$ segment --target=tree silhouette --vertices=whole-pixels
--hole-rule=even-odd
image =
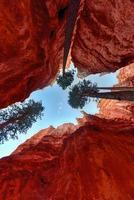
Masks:
[[[75,71],[74,70],[70,70],[72,71],[65,72],[64,77],[63,75],[59,75],[57,78],[57,83],[61,88],[62,86],[63,91],[64,90],[69,86],[71,85],[71,84],[74,80],[74,75]]]
[[[66,65],[68,56],[70,49],[73,35],[75,26],[77,21],[78,11],[79,11],[80,3],[82,1],[78,0],[70,0],[68,8],[67,21],[66,20],[65,35],[64,49],[63,62],[63,75],[64,77]]]
[[[17,137],[18,133],[26,133],[28,129],[32,126],[33,123],[37,121],[37,118],[41,118],[43,114],[42,113],[44,109],[41,102],[35,102],[34,100],[30,100],[27,102],[22,103],[19,105],[15,104],[11,106],[10,106],[6,109],[0,110],[0,142],[3,143],[4,143],[5,140],[9,140],[10,138],[15,139],[19,138]]]
[[[128,88],[127,86],[125,90],[125,87],[115,87],[114,89],[111,87],[97,87],[97,84],[94,84],[92,83],[88,80],[82,80],[84,81],[77,83],[79,84],[74,85],[69,92],[69,99],[68,101],[70,105],[74,108],[83,108],[88,101],[90,101],[90,98],[88,97],[92,97],[96,99],[101,98],[108,99],[125,100],[130,101],[134,101],[134,88]],[[113,91],[107,92],[100,92],[100,90],[111,90],[113,89]]]

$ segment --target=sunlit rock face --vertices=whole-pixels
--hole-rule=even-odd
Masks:
[[[132,102],[127,102],[125,101],[123,102],[115,100],[107,100],[103,99],[103,101],[102,99],[98,105],[99,109],[99,113],[98,115],[103,118],[110,119],[114,119],[118,121],[118,119],[127,120],[132,121],[130,122],[134,123],[134,103]]]
[[[64,30],[66,14],[67,0],[20,0],[1,0],[0,3],[0,70],[0,107],[5,107],[10,104],[21,100],[21,101],[28,97],[31,92],[39,88],[41,88],[51,83],[54,79],[56,75],[59,68],[59,65],[62,60],[62,51],[64,40]]]
[[[112,100],[108,100],[104,99],[100,101],[98,105],[100,111],[99,112],[99,116],[101,116],[102,118],[113,119],[117,119],[115,120],[121,119],[125,121],[126,120],[128,120],[134,123],[134,102],[124,101]],[[125,67],[120,70],[119,71],[117,78],[118,78],[118,82],[117,86],[121,86],[134,87],[134,64],[132,64]]]
[[[133,62],[134,60],[134,39],[133,41],[134,33],[133,29],[134,25],[134,4],[132,0],[111,0],[113,1],[105,0],[99,0],[101,1],[93,0],[85,0],[85,4],[82,12],[81,13],[80,19],[78,22],[77,29],[72,50],[72,58],[74,62],[76,67],[82,72],[86,74],[89,74],[103,72],[111,72],[116,70],[121,67]]]
[[[0,200],[43,200],[41,199],[49,200],[53,199],[57,200],[61,199],[74,200],[78,199],[91,200],[125,200],[134,199],[134,165],[133,161],[134,155],[134,138],[133,136],[134,126],[128,122],[116,122],[109,120],[105,120],[94,117],[89,117],[86,115],[84,119],[79,119],[79,125],[75,126],[71,124],[63,125],[57,129],[51,127],[42,131],[19,147],[11,156],[4,158],[0,160]]]
[[[117,75],[119,87],[120,86],[134,87],[134,63],[133,63],[129,65],[125,67],[124,67],[120,70],[119,71],[118,75]]]

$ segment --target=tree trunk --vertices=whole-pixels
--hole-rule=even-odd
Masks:
[[[105,90],[118,91],[134,91],[134,87],[121,87],[117,86],[119,87],[97,87],[98,90]]]
[[[65,69],[68,56],[72,40],[72,36],[73,36],[74,29],[76,22],[77,17],[80,4],[80,0],[70,0],[69,6],[68,9],[68,13],[66,25],[65,30],[65,39],[64,48],[63,63],[63,77],[65,73]]]
[[[85,96],[97,98],[112,99],[121,100],[130,101],[134,101],[134,92],[132,91],[122,91],[106,92],[99,92],[101,93],[97,92],[93,92],[95,93],[89,91],[88,93],[88,91],[83,95]]]

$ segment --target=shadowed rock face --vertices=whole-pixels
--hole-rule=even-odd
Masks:
[[[1,23],[0,30],[0,108],[8,106],[8,105],[18,101],[22,101],[29,96],[30,93],[35,90],[43,87],[49,84],[54,80],[59,68],[59,66],[62,62],[66,19],[69,0],[12,0],[0,0],[0,19]],[[77,68],[84,73],[89,74],[89,73],[108,72],[114,71],[130,62],[133,62],[134,54],[134,33],[133,29],[134,25],[134,6],[132,0],[119,0],[115,1],[103,0],[99,1],[93,0],[82,0],[80,12],[78,14],[80,19],[78,21],[73,38],[74,42],[72,48],[72,60]]]
[[[10,104],[19,101],[23,101],[31,92],[35,90],[43,87],[51,83],[54,79],[58,71],[60,63],[62,59],[62,51],[64,40],[64,30],[65,20],[66,14],[67,0],[62,1],[57,0],[53,1],[53,0],[9,0],[0,0],[0,19],[1,23],[0,30],[0,107],[5,107]]]
[[[63,125],[57,129],[51,127],[47,129],[43,130],[21,146],[10,156],[0,160],[0,200],[19,200],[23,199],[28,200],[41,200],[43,199],[48,200],[53,199],[57,200],[61,199],[74,200],[78,199],[91,200],[125,200],[134,199],[134,165],[133,161],[134,155],[134,138],[133,136],[134,126],[128,122],[116,122],[109,120],[105,120],[94,117],[85,116],[83,119],[79,120],[79,125],[75,127],[74,125]]]
[[[102,72],[111,72],[116,70],[121,67],[125,66],[130,63],[134,62],[134,33],[133,29],[134,25],[134,4],[132,0],[99,0],[100,1],[94,0],[85,0],[83,11],[81,13],[80,19],[78,22],[76,33],[72,50],[72,58],[76,66],[81,72],[85,72],[86,74],[90,74]]]

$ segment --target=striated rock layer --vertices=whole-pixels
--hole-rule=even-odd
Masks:
[[[102,101],[101,99],[98,105],[99,109],[99,116],[103,117],[102,118],[112,119],[116,119],[128,120],[134,123],[134,102],[124,101],[113,100],[109,100],[103,99]],[[134,87],[134,64],[132,64],[125,67],[120,70],[119,71],[117,78],[118,78],[118,82],[117,86],[121,86]]]
[[[43,200],[41,199],[50,200],[90,200],[130,200],[134,199],[134,147],[134,139],[133,135],[134,131],[134,126],[127,121],[118,123],[111,120],[101,119],[97,117],[89,117],[87,114],[84,119],[79,119],[79,125],[75,126],[71,124],[66,124],[55,129],[53,127],[43,130],[22,145],[11,155],[0,160],[0,200]]]
[[[63,53],[66,19],[69,0],[0,0],[0,20],[1,22],[0,31],[0,108],[1,108],[18,101],[22,101],[29,96],[30,93],[35,90],[43,87],[49,84],[54,80],[57,73],[63,57]],[[133,29],[134,25],[134,4],[132,0],[118,0],[114,1],[104,0],[99,1],[93,0],[82,0],[81,7],[79,14],[79,18],[73,38],[71,56],[72,54],[72,60],[77,68],[87,74],[102,72],[111,72],[134,61],[134,33]]]

